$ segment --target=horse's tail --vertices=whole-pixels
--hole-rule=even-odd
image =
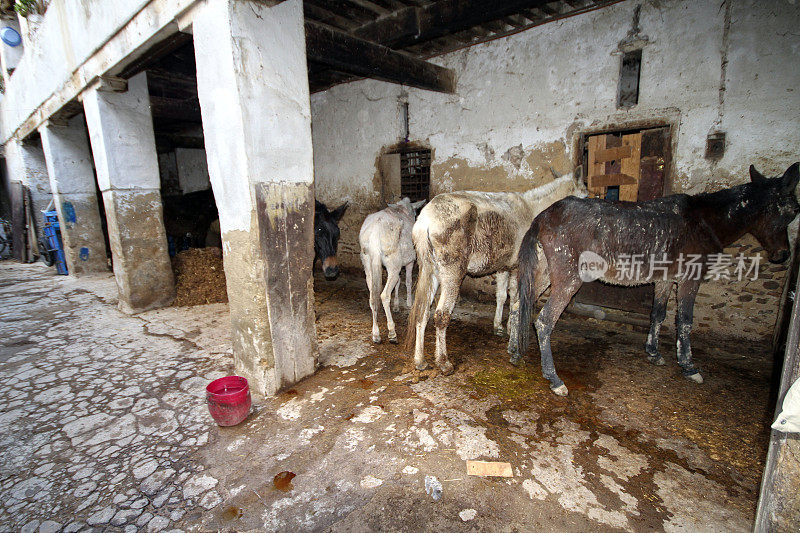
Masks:
[[[519,315],[518,342],[519,354],[525,354],[529,348],[531,324],[531,315],[536,303],[537,296],[535,284],[537,268],[539,268],[538,261],[539,245],[538,236],[538,226],[535,220],[522,240],[519,256],[518,283],[519,293]]]
[[[372,289],[370,296],[372,301],[372,306],[376,309],[381,309],[382,275],[383,268],[380,251],[370,250],[368,259],[370,262]]]
[[[409,313],[408,319],[407,332],[404,343],[405,350],[409,353],[413,351],[416,339],[416,324],[421,321],[425,311],[430,304],[433,296],[431,293],[433,288],[433,268],[431,248],[428,236],[427,225],[417,222],[414,227],[413,236],[419,268],[418,278],[416,283],[414,301]]]
[[[375,222],[373,215],[368,215],[361,228],[359,234],[360,255],[365,274],[368,287],[370,287],[370,307],[376,309],[380,309],[381,301],[380,303],[383,264],[382,263],[380,246],[374,243],[379,240],[375,238],[375,232],[379,230]]]

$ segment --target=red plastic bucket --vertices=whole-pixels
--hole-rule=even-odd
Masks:
[[[213,381],[206,387],[207,395],[207,404],[211,415],[219,426],[231,426],[236,425],[244,421],[250,412],[251,404],[251,397],[247,380],[243,377],[237,376],[227,376]]]

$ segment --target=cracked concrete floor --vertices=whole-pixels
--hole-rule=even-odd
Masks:
[[[115,310],[116,288],[112,276],[76,280],[57,277],[41,266],[1,263],[0,268],[0,484],[0,529],[27,531],[241,531],[314,530],[351,531],[400,530],[739,531],[750,530],[769,423],[769,363],[762,347],[696,339],[694,352],[708,379],[702,387],[681,379],[675,363],[655,369],[639,354],[644,335],[632,328],[577,318],[564,319],[553,336],[557,365],[571,392],[567,399],[551,395],[533,360],[520,370],[508,366],[503,340],[491,335],[491,305],[463,302],[448,333],[448,348],[458,370],[450,377],[414,372],[399,346],[369,343],[370,317],[363,280],[317,281],[317,310],[322,369],[315,375],[274,398],[254,398],[254,411],[245,423],[233,428],[217,428],[203,404],[206,382],[231,372],[226,305],[166,309],[129,317]],[[466,459],[503,460],[513,464],[513,479],[469,477],[464,469]],[[434,502],[424,490],[424,476],[435,475],[443,485],[443,499]],[[296,475],[288,486],[275,485],[273,477],[286,470]],[[404,311],[397,314],[398,328],[406,322]]]

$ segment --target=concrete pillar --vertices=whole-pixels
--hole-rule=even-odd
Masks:
[[[113,268],[119,291],[119,306],[122,311],[132,313],[167,305],[174,299],[175,292],[163,220],[160,180],[146,76],[144,72],[130,78],[126,92],[109,92],[97,86],[85,90],[83,97],[84,107],[99,186],[103,196],[113,263]]]
[[[210,0],[193,21],[198,85],[210,179],[219,210],[232,329],[235,370],[246,377],[257,392],[272,394],[314,372],[318,355],[313,307],[313,161],[302,1],[290,0],[271,7],[261,0]]]
[[[49,122],[40,128],[42,143],[55,206],[58,213],[66,260],[70,275],[80,276],[87,273],[108,271],[107,256],[96,192],[96,183],[91,161],[91,153],[83,116],[79,115],[62,125]]]
[[[38,138],[23,142],[13,138],[5,144],[6,163],[10,182],[16,181],[20,182],[30,190],[34,217],[38,235],[42,235],[43,218],[42,210],[46,209],[52,198],[48,174],[44,154],[41,143]]]

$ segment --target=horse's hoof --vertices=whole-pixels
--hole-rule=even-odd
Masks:
[[[372,338],[372,342],[375,344],[380,344],[381,342],[381,337],[379,336],[375,337],[374,335]]]
[[[451,362],[448,361],[443,364],[439,366],[440,373],[445,376],[451,375],[454,371],[454,367]]]
[[[426,361],[421,363],[416,365],[415,367],[417,371],[422,371],[426,370],[429,366]]]
[[[568,395],[568,391],[567,387],[563,384],[555,388],[551,387],[552,392],[559,396],[560,396],[564,397]]]
[[[649,355],[647,358],[650,363],[657,366],[661,366],[665,365],[665,361],[663,357],[659,354],[654,356]]]
[[[696,373],[684,376],[688,379],[696,383],[701,384],[705,381],[704,380],[702,376],[699,372],[696,372]]]
[[[511,365],[515,366],[519,366],[519,365],[521,361],[521,355],[517,353],[512,353],[510,358],[509,361]]]
[[[496,336],[503,337],[507,335],[506,329],[501,326],[501,327],[494,329],[494,333]]]
[[[388,339],[391,344],[398,344],[398,339],[395,335],[395,337],[389,337],[389,339]]]

